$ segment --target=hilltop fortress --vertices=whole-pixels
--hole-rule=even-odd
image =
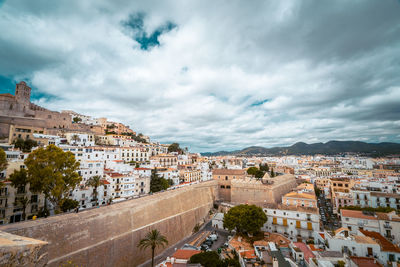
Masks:
[[[119,123],[109,121],[105,118],[94,119],[89,123],[87,119],[90,116],[86,116],[70,111],[65,111],[59,112],[46,109],[31,102],[31,89],[23,80],[15,86],[15,95],[7,93],[0,95],[0,139],[6,139],[10,143],[19,136],[26,139],[27,134],[20,133],[31,133],[27,138],[32,138],[32,133],[38,133],[42,134],[59,135],[66,132],[82,132],[100,135],[104,134],[106,129],[112,124],[117,134],[126,133],[135,133],[129,127]],[[73,120],[75,117],[80,119],[74,122]]]

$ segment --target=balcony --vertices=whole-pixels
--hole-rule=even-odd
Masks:
[[[392,229],[392,226],[388,224],[384,224],[384,228],[388,229]]]

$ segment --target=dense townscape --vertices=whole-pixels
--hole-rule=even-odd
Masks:
[[[400,159],[396,156],[372,158],[350,153],[335,155],[318,154],[298,156],[284,155],[271,157],[247,155],[202,156],[198,153],[190,153],[188,148],[181,148],[177,143],[161,144],[119,122],[113,122],[103,118],[95,118],[71,111],[51,111],[30,102],[31,89],[24,81],[16,85],[15,95],[0,94],[0,123],[1,127],[0,172],[1,179],[0,200],[0,224],[11,225],[23,221],[40,222],[57,215],[83,213],[94,209],[100,212],[106,207],[116,208],[121,204],[140,199],[149,199],[154,195],[167,196],[188,188],[196,188],[212,184],[218,196],[206,216],[193,227],[192,233],[173,245],[156,228],[137,244],[137,250],[152,247],[152,265],[161,266],[396,266],[400,259],[400,193]],[[169,248],[161,252],[160,247]]]

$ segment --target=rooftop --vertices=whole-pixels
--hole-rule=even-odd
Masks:
[[[349,217],[363,219],[374,220],[378,220],[378,218],[374,216],[365,214],[362,211],[358,210],[351,210],[341,209],[341,213],[342,217]]]
[[[176,252],[171,256],[177,259],[184,259],[188,260],[194,255],[201,253],[201,251],[197,250],[179,249],[180,250],[176,250]]]
[[[350,256],[350,259],[357,265],[361,267],[383,267],[383,265],[382,265],[376,261],[377,260],[372,258],[366,257],[360,257]]]
[[[383,252],[384,251],[388,251],[393,252],[400,253],[400,248],[389,241],[379,233],[370,231],[363,230],[359,230],[360,232],[366,236],[371,238],[375,241],[381,246]]]

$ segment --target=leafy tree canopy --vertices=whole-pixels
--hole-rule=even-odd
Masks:
[[[267,163],[263,164],[259,164],[261,165],[259,166],[261,171],[266,172],[270,171],[269,170],[269,167]]]
[[[260,231],[260,229],[264,224],[268,220],[266,215],[261,208],[254,205],[239,205],[232,208],[224,215],[224,219],[223,223],[224,227],[230,230],[237,229],[235,230],[241,233],[249,233],[254,234]]]
[[[72,199],[66,198],[62,200],[61,206],[61,210],[64,212],[66,212],[76,208],[77,206],[78,208],[79,202],[77,201]]]
[[[31,139],[28,139],[24,140],[21,138],[17,138],[19,139],[14,140],[13,145],[14,143],[14,147],[19,149],[24,152],[30,152],[32,148],[38,146],[37,142]]]
[[[168,150],[168,152],[174,152],[183,153],[183,151],[180,147],[178,143],[171,143],[173,144],[169,145]]]
[[[48,200],[55,204],[57,211],[60,207],[61,201],[68,196],[70,190],[75,188],[82,179],[77,171],[80,164],[76,161],[73,153],[64,151],[54,145],[50,145],[45,148],[40,148],[32,152],[25,161],[28,171],[28,176],[31,190],[35,192],[42,192]]]
[[[190,263],[200,263],[202,266],[207,267],[240,267],[240,264],[238,260],[238,256],[233,259],[227,259],[221,260],[217,252],[213,251],[208,251],[206,252],[202,252],[198,254],[193,255],[190,259]]]
[[[10,175],[9,180],[14,188],[23,187],[25,187],[29,182],[27,171],[25,169],[21,169],[19,170],[14,170],[14,172]]]
[[[78,117],[74,117],[73,120],[74,123],[77,123],[82,121],[82,119]]]
[[[262,171],[256,167],[251,167],[249,168],[248,168],[247,172],[249,175],[253,175],[256,178],[262,178],[266,172]]]
[[[6,154],[3,149],[0,148],[0,172],[4,171],[7,167],[8,163],[7,164]]]
[[[156,169],[152,170],[152,171],[150,183],[150,191],[154,193],[157,192],[164,190],[166,190],[169,186],[169,182],[168,180],[164,178],[159,176]]]

